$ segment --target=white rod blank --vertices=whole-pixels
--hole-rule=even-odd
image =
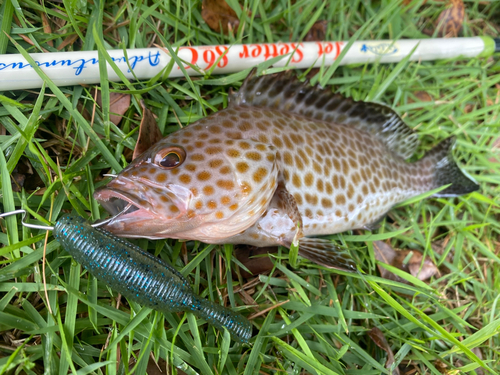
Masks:
[[[271,58],[282,56],[286,56],[274,65],[278,67],[287,65],[296,68],[307,68],[331,65],[339,56],[348,42],[306,42],[302,43],[287,43],[203,46],[193,47],[179,47],[178,57],[183,61],[198,67],[203,73],[216,65],[212,73],[217,74],[238,72],[255,66]],[[457,57],[462,56],[468,58],[495,52],[493,38],[483,37],[441,39],[361,41],[355,42],[347,52],[341,62],[342,65],[372,62],[388,63],[400,61],[416,47],[409,60],[422,61]],[[32,53],[32,57],[54,83],[59,86],[100,83],[98,56],[97,51],[82,51],[80,52]],[[166,50],[155,48],[127,50],[128,65],[123,50],[108,50],[109,55],[128,79],[146,79],[152,78],[163,70],[168,64],[171,58]],[[35,71],[20,54],[0,55],[0,91],[38,88],[42,86],[42,80]],[[119,77],[107,63],[109,81],[120,82]],[[169,77],[183,77],[181,69],[175,63]],[[184,67],[189,75],[200,75],[186,63]],[[133,69],[134,75],[129,69],[129,65]]]

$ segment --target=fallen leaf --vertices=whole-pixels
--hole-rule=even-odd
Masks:
[[[465,13],[463,0],[449,0],[447,9],[443,10],[439,16],[436,22],[436,28],[438,28],[440,34],[445,37],[457,37],[459,33],[462,29]]]
[[[439,272],[436,266],[430,258],[425,258],[423,263],[423,265],[421,261],[423,256],[419,253],[414,253],[410,261],[407,265],[411,275],[417,278],[422,281],[428,280],[433,276]]]
[[[428,92],[424,91],[417,91],[412,94],[416,97],[417,100],[413,99],[413,97],[408,97],[408,103],[425,102],[431,102],[435,100],[433,98]],[[421,109],[423,107],[417,107],[417,109]]]
[[[387,353],[387,360],[385,366],[388,369],[390,369],[395,360],[394,358],[394,354],[383,333],[379,328],[373,327],[368,333],[368,334],[375,344]],[[392,372],[393,375],[399,375],[400,372],[397,366]]]
[[[169,367],[167,363],[163,358],[159,358],[157,362],[151,353],[147,366],[147,374],[150,375],[164,375],[169,373]],[[176,373],[181,374],[178,369]]]
[[[422,265],[422,254],[416,251],[402,250],[398,251],[394,250],[391,246],[381,241],[377,241],[373,242],[375,259],[380,262],[385,263],[409,273],[423,282],[438,273],[438,269],[430,258],[425,258]],[[378,266],[381,276],[384,278],[401,282],[405,282],[407,281],[387,270],[383,266]],[[405,263],[405,261],[409,255],[410,257],[409,261]]]
[[[143,101],[141,101],[141,105],[143,109],[143,117],[140,126],[138,138],[134,151],[132,159],[134,159],[148,149],[153,145],[163,138],[157,123],[153,114],[145,105]]]
[[[45,13],[44,12],[40,12],[40,14],[43,26],[43,30],[45,34],[51,34],[52,32],[49,21]],[[49,45],[52,47],[54,46],[53,41],[54,40],[48,40],[47,43]]]
[[[272,270],[274,266],[268,254],[277,252],[277,247],[258,247],[241,245],[235,248],[234,253],[235,257],[252,273],[250,273],[243,269],[240,270],[243,278],[247,279],[260,274],[264,274]]]
[[[326,30],[327,28],[328,23],[325,19],[320,21],[316,21],[305,36],[304,41],[312,42],[317,41],[325,41]]]
[[[239,20],[234,10],[229,6],[225,0],[203,0],[202,7],[202,17],[211,29],[219,33],[222,26],[223,33],[227,35],[231,31],[236,31],[239,25]]]
[[[71,45],[79,38],[78,34],[74,34],[67,36],[63,41],[63,42],[57,46],[57,50],[60,51],[62,50],[69,45]]]
[[[130,106],[131,98],[131,94],[126,94],[111,92],[110,95],[110,121],[117,125],[120,123],[123,116]],[[101,91],[98,90],[96,100],[98,105],[102,107]]]
[[[20,192],[24,184],[26,177],[24,174],[13,172],[11,175],[11,186],[13,191],[16,192]]]

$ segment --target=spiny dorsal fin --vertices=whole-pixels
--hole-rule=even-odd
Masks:
[[[299,81],[291,71],[271,75],[256,77],[256,69],[253,69],[245,80],[239,91],[230,95],[230,105],[243,105],[272,108],[295,113],[314,119],[352,126],[372,134],[377,137],[387,145],[389,149],[405,159],[412,156],[419,143],[417,134],[409,127],[404,122],[394,110],[384,105],[370,102],[356,101],[317,86],[310,86],[307,81],[303,83]]]

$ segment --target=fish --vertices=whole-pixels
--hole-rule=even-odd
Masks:
[[[382,104],[354,100],[307,82],[301,82],[290,72],[259,76],[253,69],[237,92],[230,92],[228,106],[165,137],[142,153],[106,185],[95,191],[95,199],[114,216],[129,204],[133,207],[110,221],[105,228],[119,236],[133,238],[196,240],[212,244],[242,244],[259,247],[276,246],[298,246],[299,255],[323,266],[353,271],[358,268],[348,251],[328,239],[317,237],[358,229],[373,229],[393,206],[410,198],[449,184],[433,196],[452,197],[479,190],[477,183],[460,169],[451,155],[456,140],[452,137],[443,140],[416,162],[407,161],[415,152],[419,144],[418,136],[392,108]]]

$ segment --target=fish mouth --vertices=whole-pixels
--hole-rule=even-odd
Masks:
[[[94,193],[94,197],[113,217],[109,224],[117,221],[130,220],[136,220],[153,219],[157,217],[152,211],[150,206],[143,200],[142,203],[138,203],[138,199],[128,193],[112,188],[107,187],[98,190]]]

